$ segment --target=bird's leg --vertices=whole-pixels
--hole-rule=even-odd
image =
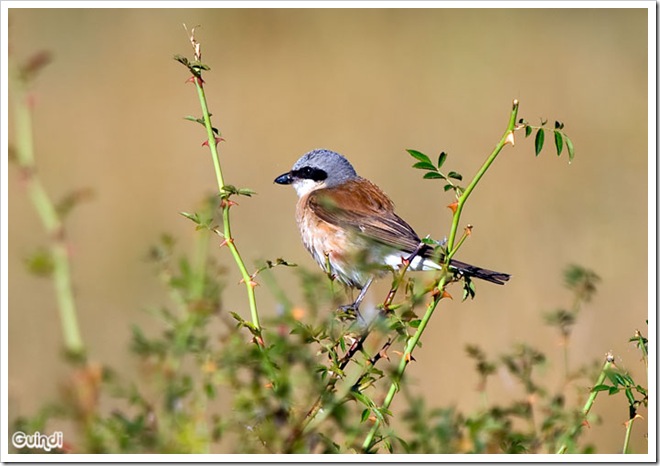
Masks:
[[[346,305],[341,306],[340,309],[345,312],[350,310],[354,310],[357,314],[358,320],[365,322],[364,318],[360,314],[359,307],[365,296],[367,291],[374,279],[372,275],[361,289],[359,294],[357,298],[353,303]]]
[[[353,308],[357,311],[358,311],[360,305],[365,296],[367,291],[374,279],[374,278],[375,277],[371,276],[362,288],[357,298],[353,304]]]

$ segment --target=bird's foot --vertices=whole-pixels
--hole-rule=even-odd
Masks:
[[[359,316],[359,304],[354,302],[349,304],[340,306],[337,309],[337,313],[339,318],[344,319],[354,319]]]

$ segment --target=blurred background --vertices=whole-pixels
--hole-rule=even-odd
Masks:
[[[603,279],[596,297],[582,310],[572,337],[569,362],[573,369],[613,351],[618,365],[645,382],[646,375],[637,350],[628,341],[636,329],[647,332],[648,85],[647,9],[72,9],[11,9],[9,13],[11,59],[19,61],[45,48],[54,58],[36,81],[34,120],[38,172],[55,200],[73,188],[91,187],[95,198],[81,205],[67,221],[82,333],[92,358],[131,374],[136,370],[128,349],[131,325],[161,328],[144,309],[169,302],[145,255],[164,231],[177,237],[179,252],[189,252],[195,232],[193,224],[178,212],[195,210],[216,185],[203,129],[181,117],[201,113],[186,69],[172,59],[173,54],[193,55],[182,24],[196,26],[204,61],[211,66],[205,84],[214,122],[227,140],[219,146],[227,183],[258,191],[232,211],[234,234],[247,263],[279,257],[310,267],[316,266],[301,244],[294,218],[295,192],[272,182],[306,151],[324,146],[348,156],[359,173],[380,185],[419,234],[442,238],[449,232],[451,198],[437,181],[424,181],[404,149],[415,148],[434,157],[443,150],[450,154],[445,166],[470,178],[499,139],[506,125],[513,98],[520,100],[520,116],[537,125],[541,118],[563,121],[577,153],[570,166],[565,152],[559,159],[548,136],[545,151],[535,159],[532,139],[518,138],[515,148],[507,148],[473,194],[462,220],[475,226],[458,259],[514,275],[505,287],[479,283],[475,301],[441,303],[407,374],[414,390],[435,406],[455,405],[470,412],[479,408],[478,378],[464,345],[477,344],[494,357],[518,342],[531,342],[551,358],[545,375],[562,383],[560,335],[544,323],[543,313],[570,305],[571,295],[563,286],[562,270],[572,262],[592,269]],[[56,396],[57,382],[68,371],[59,354],[62,342],[51,281],[33,277],[25,270],[24,259],[47,240],[15,168],[9,172],[9,416],[28,415]],[[623,398],[600,396],[594,409],[605,423],[588,428],[587,437],[603,453],[620,451],[628,412]],[[230,270],[224,305],[248,318],[244,291],[227,250],[217,248],[212,254]],[[521,389],[502,374],[489,385],[492,401]],[[302,306],[293,270],[277,269],[277,276]],[[264,286],[257,288],[260,309],[265,315],[275,313],[275,300]],[[632,451],[647,452],[646,424],[634,428]],[[385,280],[369,294],[371,302],[380,302],[390,281]]]

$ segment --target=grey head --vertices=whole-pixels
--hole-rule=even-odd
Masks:
[[[316,189],[333,187],[341,184],[347,181],[358,177],[356,171],[347,159],[338,153],[325,149],[315,149],[303,155],[294,165],[292,170],[277,177],[274,181],[279,184],[292,184],[300,197]]]

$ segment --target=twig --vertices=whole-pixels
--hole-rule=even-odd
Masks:
[[[78,323],[75,301],[72,287],[69,252],[65,240],[65,232],[61,217],[37,174],[34,149],[32,120],[32,116],[25,73],[12,66],[10,76],[12,80],[11,87],[15,94],[13,99],[14,104],[16,135],[16,160],[22,171],[29,195],[33,205],[51,241],[50,248],[53,264],[53,277],[65,349],[67,354],[75,358],[84,358],[85,350]]]
[[[508,124],[503,136],[465,190],[459,197],[454,211],[452,225],[447,245],[447,254],[444,260],[444,271],[434,291],[434,298],[428,306],[419,326],[413,336],[409,339],[396,372],[382,406],[383,409],[388,409],[399,387],[399,383],[408,364],[412,359],[412,352],[417,345],[440,300],[446,296],[445,288],[449,276],[447,268],[452,257],[458,249],[454,245],[459,222],[463,207],[468,198],[478,183],[504,147],[508,144],[515,145],[514,133],[519,104],[518,100],[514,100]],[[374,439],[381,423],[377,418],[362,446],[363,452],[369,452],[374,444]]]
[[[614,356],[610,353],[608,353],[604,364],[597,380],[594,386],[602,385],[607,375],[607,372],[613,364],[614,360]],[[568,447],[568,439],[572,440],[576,437],[582,428],[583,424],[582,422],[573,428],[569,435],[567,440],[565,440],[558,450],[556,454],[564,454]],[[592,390],[582,410],[582,414],[586,422],[586,417],[589,413],[598,394],[598,391],[594,391]]]
[[[201,63],[201,45],[194,37],[195,27],[189,33],[189,39],[194,51],[195,63],[187,65],[193,75],[191,80],[195,85],[202,110],[203,120],[207,133],[207,143],[212,157],[219,193],[222,199],[221,205],[223,224],[223,240],[222,245],[226,245],[229,249],[239,270],[246,287],[251,315],[252,323],[257,331],[261,330],[256,301],[255,289],[256,284],[251,277],[240,254],[231,231],[230,214],[230,209],[233,204],[227,197],[227,191],[219,158],[217,145],[223,139],[216,136],[212,124],[204,89],[204,82],[201,76],[201,70],[206,68]],[[257,343],[263,345],[262,337],[256,337]]]

